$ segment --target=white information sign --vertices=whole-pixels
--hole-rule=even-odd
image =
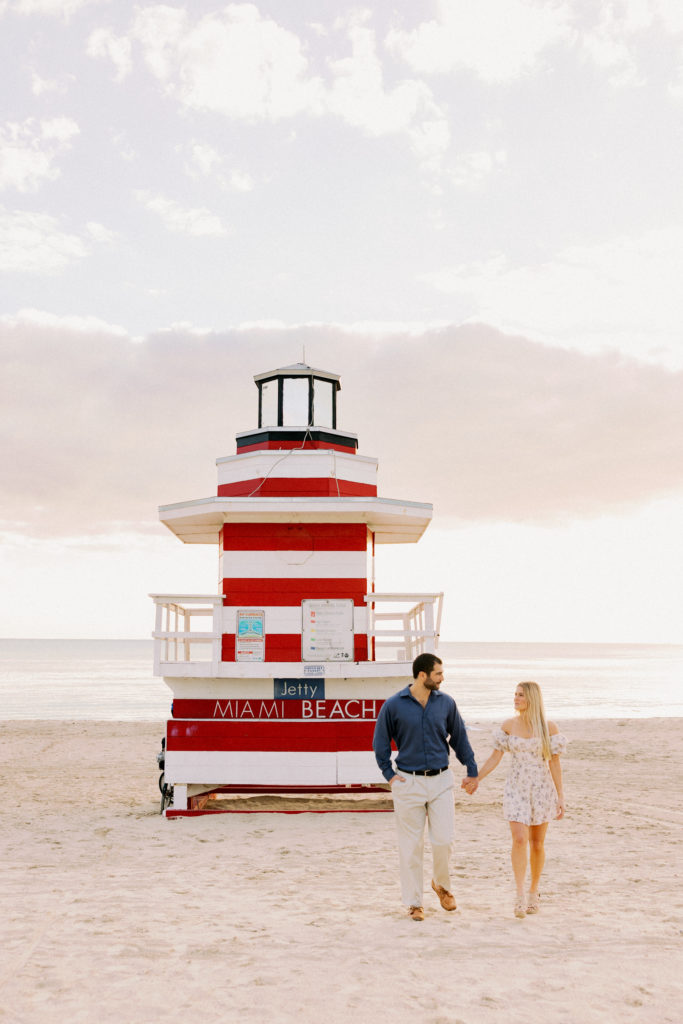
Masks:
[[[354,661],[354,600],[309,599],[302,601],[302,662]]]
[[[265,647],[264,610],[238,609],[236,615],[236,661],[265,661]]]

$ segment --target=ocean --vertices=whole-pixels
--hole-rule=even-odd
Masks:
[[[517,682],[534,678],[542,687],[549,719],[683,717],[683,645],[516,643],[483,643],[443,642],[438,651],[445,664],[445,689],[454,695],[465,720],[497,721],[512,714],[512,696]],[[0,639],[0,720],[34,719],[164,721],[170,712],[170,692],[161,679],[152,676],[152,640],[58,640]]]

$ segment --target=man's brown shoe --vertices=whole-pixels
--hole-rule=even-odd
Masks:
[[[411,906],[409,910],[409,915],[412,920],[419,921],[424,921],[424,912],[422,906]]]
[[[441,904],[442,908],[448,911],[454,911],[456,908],[456,902],[453,894],[441,886],[437,886],[432,880],[432,887],[438,896]]]

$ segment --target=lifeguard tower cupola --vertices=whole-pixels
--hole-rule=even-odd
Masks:
[[[166,726],[165,781],[171,802],[165,809],[167,817],[209,810],[206,795],[230,792],[335,792],[380,787],[384,784],[371,748],[374,725],[383,700],[410,681],[413,657],[438,645],[442,593],[379,593],[375,591],[375,545],[418,542],[432,517],[432,505],[377,497],[377,460],[358,454],[357,436],[338,427],[339,376],[301,363],[254,376],[258,391],[258,427],[236,435],[237,454],[217,459],[217,495],[160,507],[160,520],[184,543],[217,545],[219,561],[220,594],[151,594],[156,605],[154,670],[173,692],[172,715]]]

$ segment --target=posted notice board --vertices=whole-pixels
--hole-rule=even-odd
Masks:
[[[265,616],[263,610],[247,609],[238,609],[236,627],[236,661],[265,661],[265,635],[264,622]]]
[[[354,600],[307,599],[302,602],[303,621],[302,626],[302,662],[354,661]]]

